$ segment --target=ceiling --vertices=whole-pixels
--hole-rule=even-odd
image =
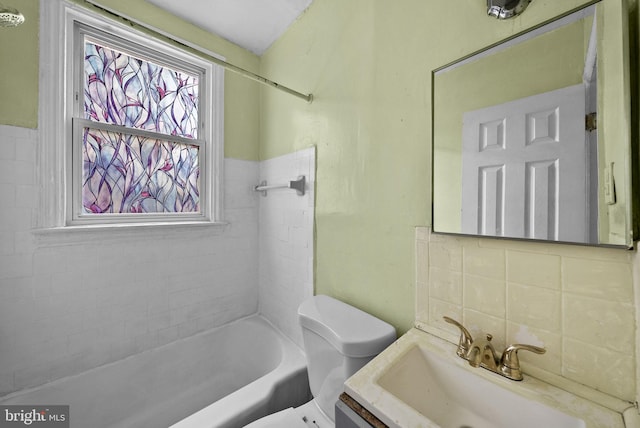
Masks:
[[[286,30],[310,4],[313,0],[156,0],[146,0],[197,26],[222,37],[258,55],[262,55]]]

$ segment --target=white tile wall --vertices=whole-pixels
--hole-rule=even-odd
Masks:
[[[442,316],[447,315],[462,322],[474,335],[492,333],[497,349],[511,343],[527,343],[547,347],[545,355],[520,354],[524,367],[535,367],[624,400],[635,401],[636,377],[634,278],[634,263],[638,263],[636,252],[617,249],[460,237],[430,234],[428,228],[416,228],[417,287],[416,321],[431,332],[446,338],[457,337],[457,329],[442,321]]]
[[[268,185],[286,183],[304,174],[307,180],[305,196],[299,196],[295,190],[287,189],[269,190],[267,196],[259,196],[260,240],[260,311],[283,332],[301,347],[303,346],[301,332],[297,318],[297,308],[301,302],[313,294],[313,241],[315,162],[315,148],[311,148],[264,161],[260,165],[260,181],[266,180]]]
[[[149,237],[137,232],[130,239],[96,241],[83,243],[58,242],[49,236],[44,244],[30,233],[38,210],[38,188],[36,178],[37,131],[0,125],[0,313],[0,395],[86,370],[222,324],[228,321],[256,312],[258,308],[258,198],[251,189],[258,180],[258,163],[227,159],[225,163],[225,216],[230,224],[223,232],[213,235],[200,232],[174,232],[164,236]]]

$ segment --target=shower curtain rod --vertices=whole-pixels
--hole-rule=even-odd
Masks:
[[[176,43],[198,55],[204,57],[214,63],[228,70],[265,85],[302,99],[310,103],[313,101],[313,94],[304,94],[288,87],[280,84],[250,71],[218,58],[215,54],[183,39],[177,37],[167,32],[146,24],[134,18],[122,15],[115,10],[104,6],[95,0],[84,0],[84,2],[89,4],[97,9],[124,21],[129,25],[139,27],[157,37],[171,42]]]

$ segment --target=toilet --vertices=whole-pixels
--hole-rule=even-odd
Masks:
[[[306,354],[309,383],[313,398],[310,402],[296,408],[289,408],[262,418],[246,426],[246,428],[286,427],[291,428],[334,428],[334,406],[344,389],[343,384],[352,375],[388,346],[396,340],[395,329],[388,323],[345,303],[325,295],[317,295],[303,302],[298,309],[298,319],[303,332],[304,349]]]

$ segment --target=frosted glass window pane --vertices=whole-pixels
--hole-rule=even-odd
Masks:
[[[190,138],[198,138],[198,77],[120,52],[109,47],[85,40],[84,71],[84,118],[90,120]]]
[[[82,152],[83,162],[82,187],[82,199],[83,213],[88,214],[110,213],[115,214],[158,213],[197,213],[201,210],[199,206],[200,184],[199,177],[198,146],[89,128],[84,128]]]

